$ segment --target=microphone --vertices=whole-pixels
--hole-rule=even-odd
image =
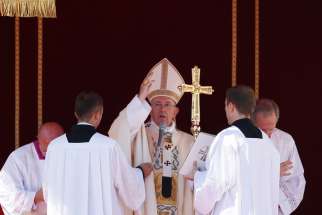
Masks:
[[[161,122],[163,123],[160,123],[159,128],[159,135],[157,145],[157,147],[160,147],[162,142],[162,140],[166,130],[166,126],[165,123]]]
[[[159,135],[158,140],[156,144],[155,153],[155,157],[158,161],[158,158],[161,158],[161,154],[162,146],[163,136],[164,136],[166,132],[165,133],[166,125],[164,123],[160,123],[159,128]],[[154,164],[157,169],[162,168],[162,162],[160,163],[161,162],[157,162]]]

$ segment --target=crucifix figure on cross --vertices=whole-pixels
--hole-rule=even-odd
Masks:
[[[211,95],[214,91],[212,87],[213,86],[201,86],[200,83],[200,70],[196,65],[192,70],[192,85],[184,84],[180,86],[178,86],[178,89],[182,91],[183,93],[188,92],[192,93],[192,98],[191,119],[191,123],[192,123],[191,127],[191,131],[195,138],[195,140],[200,132],[200,94],[202,94]]]

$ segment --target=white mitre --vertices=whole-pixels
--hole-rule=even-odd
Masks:
[[[168,97],[175,101],[175,103],[178,103],[181,98],[183,94],[178,88],[179,85],[180,87],[183,83],[184,85],[184,80],[177,69],[175,67],[168,59],[164,58],[159,62],[155,65],[153,67],[149,72],[147,76],[151,75],[150,79],[155,81],[151,85],[150,90],[150,91],[148,95],[148,98],[151,103],[152,99],[158,96],[163,96]]]

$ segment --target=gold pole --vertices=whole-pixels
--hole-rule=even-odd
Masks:
[[[43,19],[42,17],[38,17],[38,70],[37,89],[37,109],[38,123],[38,127],[39,129],[43,121]]]
[[[237,0],[232,0],[232,86],[235,86],[237,83]]]
[[[257,99],[259,96],[259,78],[260,78],[259,74],[260,67],[259,69],[260,64],[259,60],[260,60],[259,52],[260,44],[259,36],[260,26],[259,20],[260,16],[259,12],[259,0],[255,0],[255,94]]]
[[[15,148],[18,148],[20,145],[20,21],[19,17],[15,17]]]

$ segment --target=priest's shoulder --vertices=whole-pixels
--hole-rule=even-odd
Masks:
[[[60,146],[63,143],[67,143],[67,141],[66,134],[64,134],[62,135],[58,137],[57,137],[51,141],[49,145],[48,144],[47,152],[51,151],[53,148],[57,148],[56,145]]]
[[[67,133],[63,134],[62,135],[57,137],[51,141],[51,143],[47,146],[49,147],[56,144],[63,142],[66,142],[67,138],[66,139],[66,134]]]
[[[33,142],[32,143],[24,144],[26,145],[21,146],[12,152],[13,153],[19,154],[24,153],[29,150],[32,150]]]
[[[178,129],[177,128],[177,133],[180,139],[181,138],[187,141],[184,142],[188,142],[191,143],[191,144],[195,141],[193,136],[190,134],[186,132],[182,131]]]
[[[33,147],[33,143],[30,143],[26,144],[22,146],[11,152],[8,158],[8,159],[11,158],[22,157],[26,156],[30,156],[30,153],[32,153]]]
[[[278,128],[275,128],[275,132],[277,135],[277,136],[286,140],[293,140],[293,139],[292,135]]]
[[[95,142],[97,143],[106,144],[106,143],[110,145],[112,145],[117,144],[116,140],[112,139],[112,138],[97,132],[97,133],[94,134],[92,138],[95,138]]]
[[[225,136],[228,136],[233,135],[237,137],[244,137],[243,133],[235,126],[231,126],[227,128],[222,130],[223,131],[221,131],[216,135],[216,139],[221,138]]]

